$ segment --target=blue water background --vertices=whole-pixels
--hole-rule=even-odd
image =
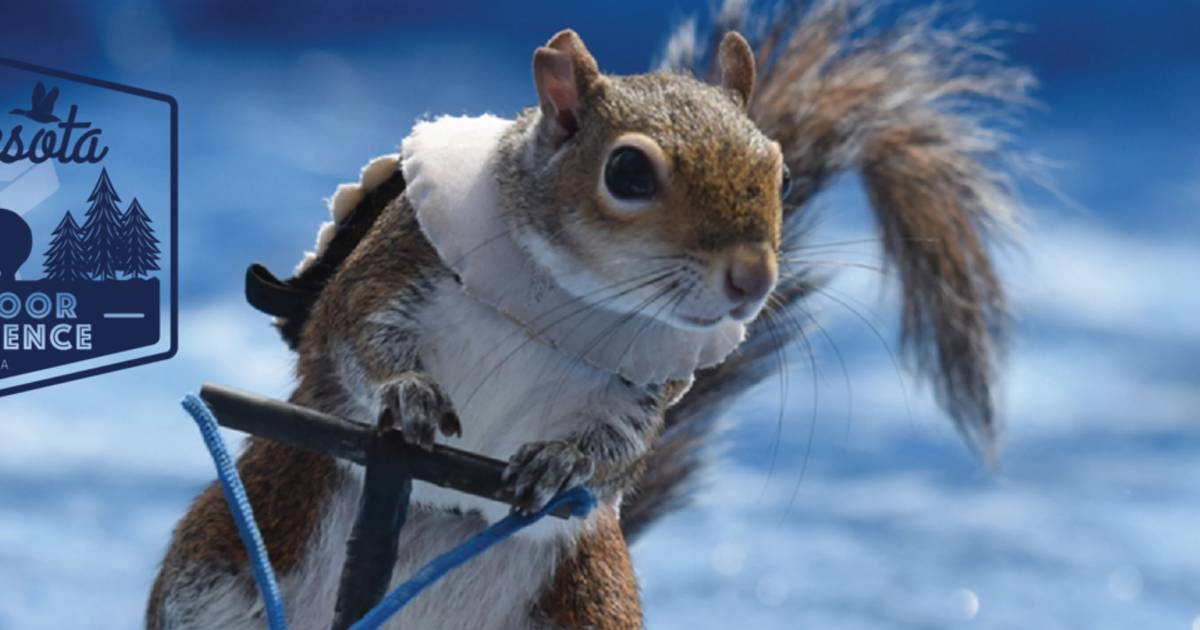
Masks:
[[[802,347],[791,356],[786,391],[769,381],[730,413],[724,451],[696,507],[666,520],[634,549],[650,628],[1200,628],[1200,290],[1200,115],[1200,5],[1189,2],[987,2],[974,5],[987,18],[1023,25],[1008,36],[1010,57],[1042,81],[1018,145],[1051,159],[1055,192],[1027,185],[1031,208],[1022,248],[1007,252],[1002,266],[1021,319],[1003,386],[1004,451],[996,471],[987,471],[967,452],[918,379],[895,366],[894,287],[871,271],[848,269],[836,284],[883,337],[835,303],[813,304],[847,368],[823,337],[814,339],[815,374]],[[197,435],[174,402],[207,379],[282,397],[290,386],[289,358],[266,321],[240,301],[241,271],[253,259],[286,271],[310,243],[326,211],[321,201],[372,156],[391,151],[420,115],[446,113],[512,113],[533,102],[530,51],[561,26],[577,28],[608,72],[641,72],[658,52],[669,25],[707,8],[707,2],[499,3],[295,2],[259,6],[234,0],[90,3],[48,0],[3,6],[0,54],[174,94],[180,103],[182,346],[177,360],[0,400],[0,628],[135,628],[171,526],[212,472]],[[857,181],[847,177],[813,206],[825,216],[814,241],[871,238],[873,232]],[[868,243],[830,259],[877,263],[878,248]]]

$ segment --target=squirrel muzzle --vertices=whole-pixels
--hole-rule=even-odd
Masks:
[[[723,292],[731,306],[729,315],[736,320],[743,321],[753,319],[774,287],[778,277],[778,266],[776,257],[772,249],[765,245],[736,245],[725,252],[723,263]]]

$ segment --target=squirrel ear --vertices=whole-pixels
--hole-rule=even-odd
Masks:
[[[544,116],[557,122],[567,135],[573,134],[578,128],[577,120],[582,97],[600,77],[598,65],[575,32],[569,29],[557,33],[545,47],[538,48],[534,54],[533,71],[541,108]]]
[[[745,38],[736,31],[729,31],[722,39],[719,49],[719,62],[723,87],[732,90],[740,96],[744,107],[748,108],[753,94],[756,77],[754,54]]]

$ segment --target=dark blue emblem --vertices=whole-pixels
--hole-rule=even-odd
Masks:
[[[168,96],[8,60],[0,60],[0,98],[14,104],[8,124],[0,124],[0,396],[167,358],[177,347],[176,103]]]

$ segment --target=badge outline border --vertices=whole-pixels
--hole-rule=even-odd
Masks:
[[[170,347],[164,352],[52,377],[6,388],[0,386],[0,398],[15,394],[83,379],[171,359],[177,354],[179,347],[179,294],[178,279],[179,273],[178,194],[178,103],[175,98],[167,94],[50,68],[11,58],[0,57],[0,65],[49,76],[162,102],[168,105],[170,114],[170,241],[171,245],[170,266],[171,289],[170,294]]]

